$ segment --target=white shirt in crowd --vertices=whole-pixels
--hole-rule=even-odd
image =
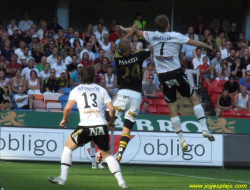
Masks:
[[[111,43],[109,42],[107,46],[102,43],[104,42],[101,42],[100,45],[101,45],[103,50],[106,51],[110,50]]]
[[[250,64],[246,67],[246,71],[249,71],[250,69]]]
[[[41,78],[42,78],[42,82],[44,82],[44,80],[50,76],[50,69],[47,74],[46,72],[45,74],[44,70],[40,72]]]
[[[199,38],[197,34],[194,34],[194,39],[195,41],[199,41]],[[187,34],[185,34],[186,37],[190,37],[189,36],[188,32]]]
[[[189,38],[179,33],[173,32],[163,32],[163,33],[156,31],[157,32],[144,31],[143,34],[145,40],[149,42],[152,47],[154,48],[154,52],[153,54],[154,58],[154,62],[156,66],[157,73],[163,73],[175,70],[180,68],[181,66],[179,58],[180,46],[187,43],[189,39]]]
[[[193,64],[194,70],[198,69],[199,65],[202,65],[203,63],[203,57],[207,55],[205,55],[201,54],[200,58],[199,60],[197,56],[193,58],[193,62],[192,60]],[[208,65],[210,65],[210,61],[208,57],[207,56],[208,61],[207,62]]]
[[[15,102],[18,108],[23,107],[23,106],[28,105],[28,98],[20,102],[18,102],[16,101],[20,98],[25,98],[29,96],[27,94],[23,94],[22,96],[18,94],[16,95],[15,96],[14,100],[15,98]]]
[[[44,35],[44,31],[41,29],[40,28],[37,32],[37,34],[40,40],[44,38],[43,33]]]
[[[72,58],[69,56],[68,55],[65,59],[65,61],[64,61],[66,65],[68,65],[72,63]]]
[[[221,59],[224,59],[230,56],[230,52],[229,54],[226,48],[220,51],[221,53]]]
[[[93,52],[92,51],[88,51],[86,48],[85,50],[81,51],[79,58],[82,59],[82,56],[84,52],[87,52],[89,56],[89,61],[90,59],[93,63],[95,59],[95,56]]]
[[[53,54],[47,57],[47,61],[50,65],[51,66],[55,63],[57,62],[57,56],[55,59],[53,56]]]
[[[67,69],[65,64],[62,62],[61,65],[59,65],[56,63],[52,64],[51,68],[54,68],[56,71],[56,77],[60,77],[61,73]]]
[[[84,43],[82,39],[78,38],[78,39],[80,42],[80,46],[83,47],[84,45]],[[70,39],[71,47],[74,47],[74,43],[73,45],[74,41],[74,38],[72,38]]]
[[[80,121],[79,126],[91,126],[102,125],[106,125],[106,120],[103,114],[104,105],[107,103],[111,102],[111,100],[106,90],[100,86],[96,84],[88,84],[90,85],[81,84],[73,89],[70,93],[69,98],[69,100],[74,100],[77,104],[80,115]]]
[[[31,20],[26,21],[22,20],[19,22],[19,29],[22,31],[29,30],[30,29],[32,24],[33,24],[35,23]]]
[[[107,33],[108,35],[108,32],[106,31],[102,31],[102,34],[99,33],[99,31],[93,33],[95,34],[98,41],[100,43],[104,40],[103,35],[103,34]]]
[[[20,48],[17,48],[15,51],[15,55],[16,53],[18,57],[17,62],[17,63],[21,63],[21,57],[24,55],[23,50],[22,52]],[[31,51],[29,51],[28,55],[31,56]],[[26,57],[27,59],[31,57]]]
[[[34,67],[35,68],[31,69],[29,67],[25,67],[22,71],[21,76],[24,76],[26,80],[27,79],[30,79],[30,72],[33,70],[36,72],[37,76],[38,77],[42,76],[41,75],[38,69]]]
[[[97,25],[94,25],[93,28],[93,33],[97,32]],[[101,31],[107,31],[107,30],[106,26],[103,26],[103,30]]]

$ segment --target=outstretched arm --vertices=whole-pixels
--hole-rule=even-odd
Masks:
[[[212,53],[213,52],[213,48],[211,46],[207,45],[204,43],[199,41],[195,41],[191,39],[190,38],[186,44],[194,46],[201,48],[203,48],[208,51]]]
[[[144,38],[143,33],[142,31],[138,30],[138,26],[137,28],[138,23],[135,23],[133,27],[127,28],[122,27],[124,26],[120,26],[121,30],[122,30],[128,33],[132,30],[135,30],[133,28],[136,24],[136,29],[137,30],[133,31],[132,35],[134,33],[140,37]]]

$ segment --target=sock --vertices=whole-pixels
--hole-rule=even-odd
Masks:
[[[130,141],[130,135],[126,134],[122,134],[122,136],[120,140],[119,151],[119,153],[120,151],[122,155],[123,154],[127,146],[129,141]]]
[[[117,180],[119,185],[124,184],[122,183],[126,183],[125,182],[122,175],[119,163],[116,160],[111,154],[110,156],[109,156],[106,158],[105,159],[108,165],[110,172],[115,176]]]
[[[177,117],[172,117],[171,120],[171,122],[174,128],[176,133],[178,136],[180,140],[181,145],[185,140],[183,136],[182,130],[181,127],[181,122],[179,118],[179,116],[175,116]]]
[[[209,131],[207,127],[205,114],[204,111],[204,110],[200,104],[195,106],[194,107],[194,112],[196,116],[199,121],[200,124],[202,128],[202,130]]]
[[[70,166],[71,168],[72,162],[72,150],[65,146],[64,145],[63,155],[62,153],[61,162],[61,173],[60,178],[64,180],[67,180],[68,173],[69,171]]]
[[[90,147],[90,153],[92,164],[92,165],[96,165],[95,151],[95,147],[93,148],[94,147]]]

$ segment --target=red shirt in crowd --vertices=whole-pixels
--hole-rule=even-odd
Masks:
[[[86,67],[94,64],[92,62],[90,59],[88,62],[80,61],[80,63],[84,66],[82,67]]]
[[[202,70],[206,70],[211,66],[207,64],[205,65],[203,64],[199,66],[199,70],[202,71]],[[209,70],[205,73],[200,72],[200,78],[202,78],[204,74],[208,74],[211,72]]]
[[[10,62],[10,63],[7,64],[6,68],[11,69],[18,69],[22,70],[21,64],[16,63],[14,64]],[[16,74],[15,72],[13,73],[8,73],[8,75],[13,76],[17,75]]]
[[[110,42],[114,42],[118,39],[119,39],[120,34],[117,34],[114,32],[110,34],[109,42],[110,40]]]

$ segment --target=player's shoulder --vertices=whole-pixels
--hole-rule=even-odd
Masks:
[[[119,58],[123,57],[120,51],[118,50],[116,50],[115,54],[115,58]]]

